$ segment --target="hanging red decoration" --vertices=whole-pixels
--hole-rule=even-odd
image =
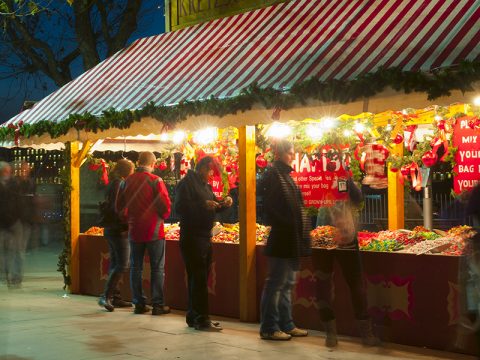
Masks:
[[[404,141],[404,137],[400,134],[397,134],[393,141],[394,143],[398,145],[399,144],[400,144]]]
[[[167,169],[167,165],[166,161],[161,161],[159,165],[159,169],[162,171],[166,170]]]
[[[408,177],[408,176],[410,173],[410,165],[403,165],[400,170],[402,176],[403,175],[404,177]]]
[[[326,170],[332,172],[336,170],[336,162],[334,161],[329,161],[326,165]]]
[[[432,151],[431,150],[426,152],[423,154],[422,159],[423,164],[427,167],[430,167],[436,164],[438,159],[438,155]]]
[[[93,163],[95,162],[90,163],[88,167],[90,170],[95,171],[99,170],[101,167],[101,176],[100,178],[102,182],[106,185],[108,185],[109,181],[108,176],[108,165],[103,158],[97,163]]]
[[[258,167],[263,168],[265,168],[266,167],[268,163],[266,159],[265,159],[263,155],[258,155],[256,159],[256,163]]]
[[[390,169],[391,172],[398,172],[398,168],[397,168],[393,166],[391,166]]]

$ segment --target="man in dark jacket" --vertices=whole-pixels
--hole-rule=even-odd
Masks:
[[[295,284],[296,274],[299,268],[299,257],[311,256],[310,235],[310,225],[304,209],[303,199],[300,191],[290,175],[293,170],[290,165],[294,156],[293,144],[282,140],[277,143],[275,152],[276,160],[266,172],[260,188],[264,199],[264,206],[267,223],[272,226],[264,253],[268,258],[268,273],[262,294],[261,305],[261,318],[260,337],[265,340],[290,340],[292,336],[307,336],[307,331],[296,327],[292,318],[291,291]]]
[[[143,292],[142,283],[143,262],[145,251],[148,251],[150,261],[151,277],[152,315],[160,315],[170,313],[170,308],[164,304],[164,294],[163,290],[164,284],[165,247],[164,220],[169,217],[171,204],[166,187],[162,179],[152,173],[156,160],[155,155],[151,152],[142,152],[139,156],[137,171],[126,179],[120,186],[117,197],[116,206],[117,213],[127,215],[128,223],[128,235],[130,243],[131,258],[131,269],[130,273],[132,294],[135,306],[134,313],[139,314],[147,313],[150,309],[146,304],[146,299]]]
[[[219,202],[213,193],[208,181],[217,167],[212,157],[206,156],[198,162],[194,171],[190,170],[177,186],[175,200],[175,208],[180,217],[180,246],[188,277],[188,310],[186,316],[186,321],[189,327],[194,327],[198,330],[223,330],[219,323],[210,320],[208,313],[208,278],[212,254],[211,237],[216,212],[226,209],[232,205],[232,200],[229,196]]]

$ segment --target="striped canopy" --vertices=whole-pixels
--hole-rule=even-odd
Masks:
[[[295,83],[314,77],[322,79],[352,79],[360,74],[374,71],[381,66],[423,71],[452,66],[463,60],[478,61],[480,54],[480,0],[297,0],[195,26],[181,30],[138,40],[37,103],[33,108],[17,115],[6,123],[34,123],[40,120],[62,121],[71,114],[88,112],[98,114],[107,109],[139,109],[149,102],[159,105],[172,105],[184,100],[202,100],[212,96],[220,98],[234,97],[251,84],[288,91]]]

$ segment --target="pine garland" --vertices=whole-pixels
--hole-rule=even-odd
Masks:
[[[432,100],[442,96],[449,96],[452,90],[459,90],[463,92],[473,89],[472,84],[480,79],[480,62],[464,61],[455,66],[430,72],[404,71],[400,68],[380,68],[372,73],[361,74],[355,80],[334,80],[322,81],[317,78],[311,78],[301,83],[296,84],[287,92],[269,88],[262,88],[256,84],[252,84],[237,96],[232,98],[222,99],[211,97],[205,100],[183,101],[173,106],[157,105],[149,103],[139,110],[123,110],[107,109],[99,117],[89,113],[77,114],[72,114],[62,121],[56,122],[45,119],[33,124],[24,124],[17,129],[22,137],[41,136],[47,134],[54,139],[66,134],[72,129],[96,132],[112,128],[127,129],[135,122],[139,122],[143,117],[152,117],[168,128],[172,128],[178,123],[192,116],[205,115],[222,116],[244,112],[253,108],[256,104],[260,104],[269,109],[279,108],[286,109],[305,104],[307,100],[312,99],[328,102],[346,103],[372,96],[382,92],[388,87],[405,93],[420,92],[428,94],[428,99]],[[15,135],[15,126],[8,127],[2,126],[0,130],[0,141],[13,140]]]

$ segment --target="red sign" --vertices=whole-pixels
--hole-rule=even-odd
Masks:
[[[209,183],[212,187],[212,190],[216,198],[219,200],[223,198],[223,183],[221,175],[214,175],[210,180],[209,178]]]
[[[455,157],[456,165],[453,172],[457,174],[454,178],[454,191],[457,193],[470,190],[477,185],[480,179],[480,131],[473,129],[468,125],[471,118],[467,117],[457,119],[453,137],[453,146],[458,148]]]
[[[292,164],[294,170],[291,174],[293,178],[302,192],[304,198],[305,206],[324,207],[333,206],[339,200],[344,200],[348,197],[346,192],[339,191],[339,180],[345,180],[349,174],[345,169],[345,158],[341,158],[336,160],[329,160],[326,156],[328,149],[325,149],[321,158],[312,163],[307,155],[297,153]]]

